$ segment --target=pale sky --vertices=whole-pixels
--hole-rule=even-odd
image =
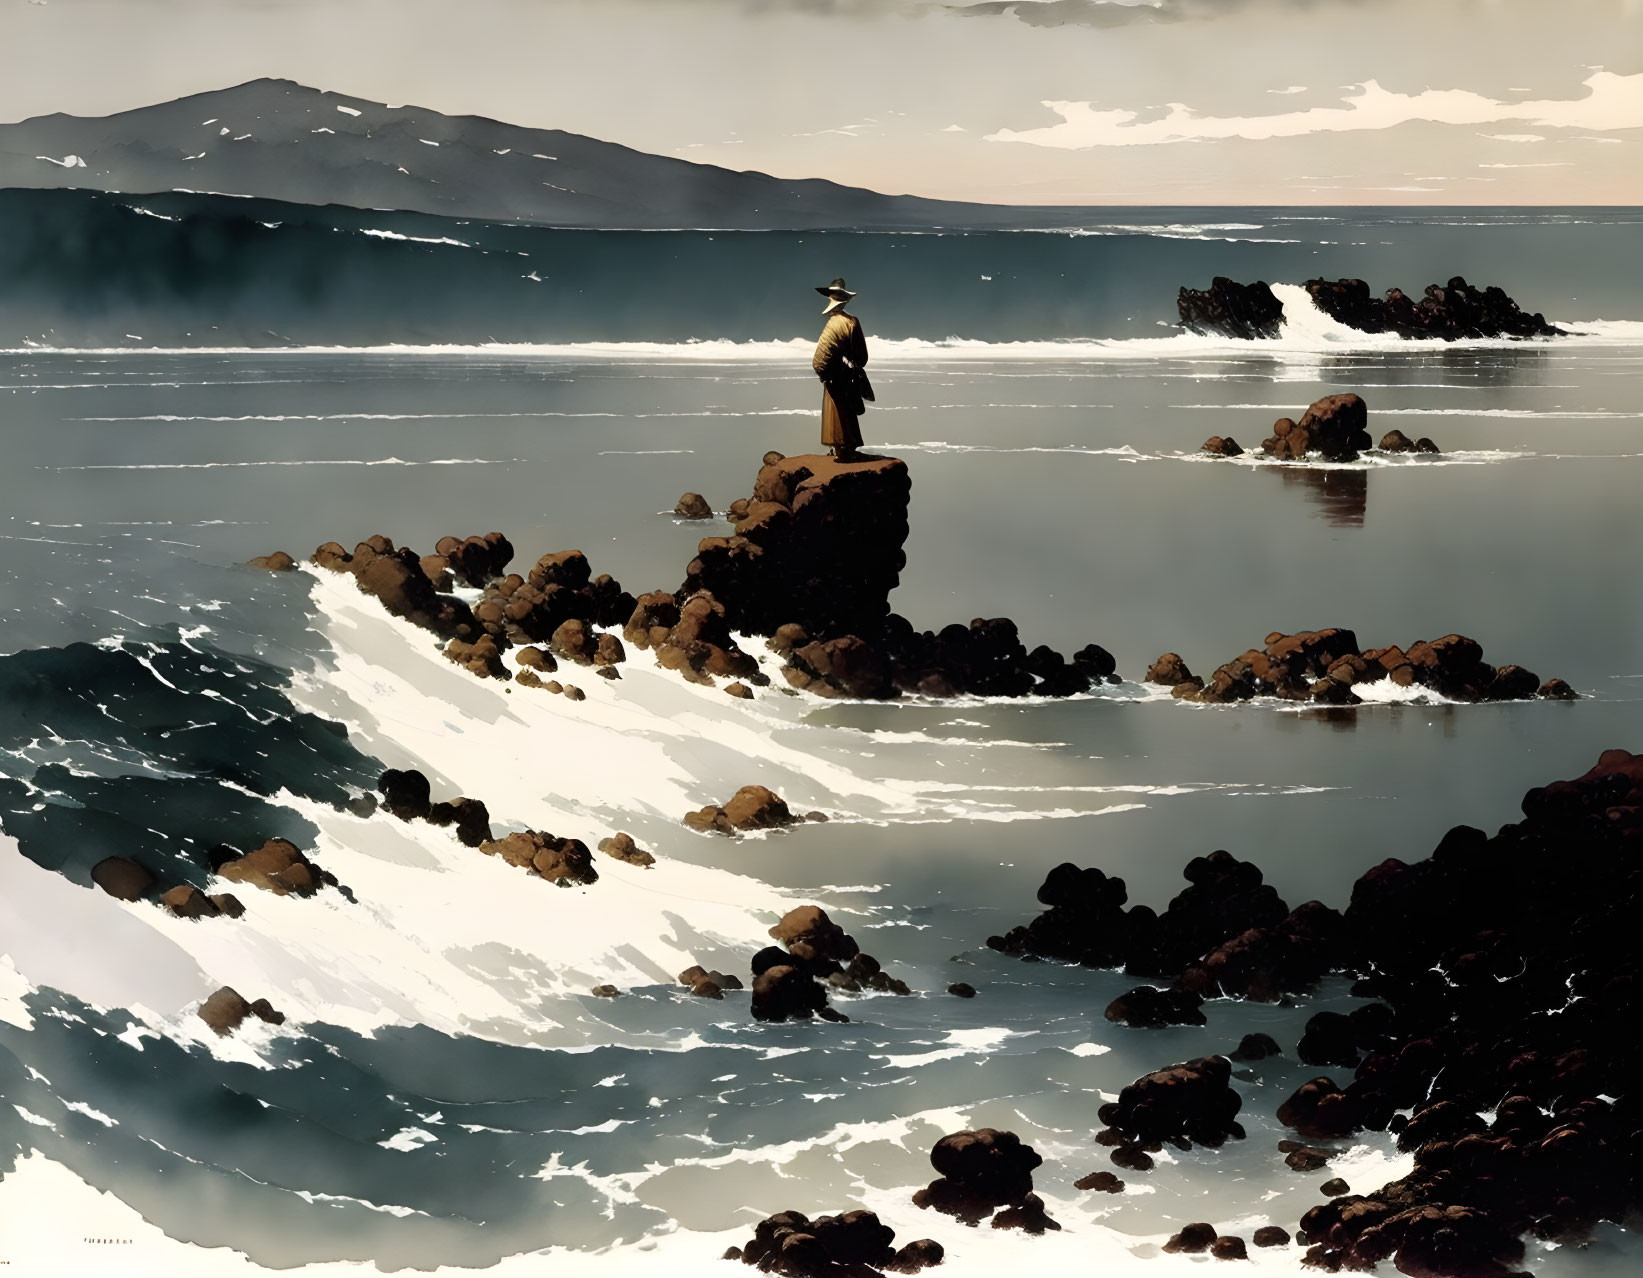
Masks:
[[[639,0],[0,0],[0,120],[47,113],[102,114],[268,75],[369,98],[579,132],[654,152],[791,177],[822,177],[890,192],[1013,203],[1248,204],[1634,204],[1643,200],[1643,0]]]

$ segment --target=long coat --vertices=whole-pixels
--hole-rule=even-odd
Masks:
[[[864,367],[868,359],[867,345],[860,321],[855,317],[841,312],[829,317],[818,342],[813,360],[813,368],[823,383],[821,444],[847,451],[857,449],[863,444],[858,419],[865,405],[854,382],[854,370]]]

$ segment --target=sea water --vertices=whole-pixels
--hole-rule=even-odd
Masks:
[[[1603,748],[1636,746],[1643,692],[1643,302],[1609,254],[1637,223],[1599,210],[1497,218],[1314,213],[1156,218],[1095,234],[861,239],[853,263],[879,400],[863,418],[870,449],[906,459],[914,483],[906,570],[892,604],[919,627],[1010,616],[1029,645],[1102,643],[1126,682],[1066,701],[914,700],[878,706],[783,695],[778,663],[750,639],[775,679],[751,703],[658,670],[631,650],[620,681],[581,679],[583,703],[478,680],[444,661],[428,635],[388,617],[347,578],[235,566],[380,532],[424,550],[445,533],[506,531],[527,567],[542,552],[578,547],[633,592],[676,588],[698,540],[727,526],[674,519],[685,490],[721,511],[746,494],[764,450],[814,447],[819,390],[807,366],[809,309],[759,333],[743,299],[684,301],[700,333],[589,302],[590,332],[408,346],[387,322],[344,347],[49,349],[1,354],[5,576],[0,580],[0,1256],[15,1273],[382,1267],[729,1272],[717,1257],[769,1212],[867,1208],[948,1248],[947,1270],[1179,1268],[1157,1245],[1186,1221],[1293,1227],[1332,1174],[1367,1192],[1408,1169],[1383,1135],[1367,1134],[1324,1172],[1289,1171],[1276,1105],[1317,1072],[1293,1061],[1303,1022],[1319,1008],[1351,1008],[1342,982],[1290,1007],[1211,1002],[1206,1027],[1141,1032],[1108,1024],[1122,973],[1022,963],[985,949],[986,937],[1028,919],[1055,864],[1097,865],[1129,882],[1130,899],[1162,908],[1190,857],[1223,847],[1258,864],[1289,903],[1344,904],[1353,879],[1386,856],[1424,856],[1452,824],[1497,828],[1531,785],[1585,771]],[[1566,678],[1578,702],[1456,705],[1427,698],[1317,711],[1278,703],[1186,706],[1138,682],[1149,661],[1178,651],[1200,673],[1283,629],[1351,626],[1366,647],[1462,631],[1488,658]],[[1413,289],[1454,272],[1505,286],[1581,336],[1555,341],[1441,344],[1370,339],[1309,311],[1300,283],[1326,238],[1393,240],[1360,270]],[[1272,1032],[1287,1055],[1238,1069],[1246,1140],[1165,1155],[1120,1195],[1079,1193],[1072,1181],[1106,1166],[1095,1110],[1144,1071]],[[745,974],[787,907],[820,903],[918,996],[835,997],[847,1024],[756,1025],[741,994],[695,1000],[674,982],[690,963]],[[400,765],[489,804],[495,829],[538,828],[593,843],[618,828],[659,859],[648,871],[597,857],[600,880],[563,891],[463,847],[446,831],[338,806]],[[1122,258],[1172,263],[1179,283],[1263,272],[1286,301],[1284,337],[1245,343],[1171,334],[1154,267],[1102,307],[1135,330],[1073,311],[1060,273],[1095,241]],[[247,888],[242,920],[180,921],[89,887],[105,855],[205,885],[204,850],[293,838],[351,890],[279,899]],[[1062,1232],[1037,1238],[968,1227],[913,1206],[945,1132],[983,1124],[1014,1129],[1046,1158],[1034,1181]],[[1431,435],[1437,458],[1372,455],[1349,466],[1205,460],[1197,446],[1211,433],[1257,447],[1276,417],[1353,390],[1369,402],[1371,434]],[[731,841],[687,831],[684,812],[761,782],[828,823]],[[1581,1251],[1531,1245],[1526,1267],[1545,1274],[1620,1274],[1636,1264],[1635,1244],[1606,1227]],[[192,1015],[211,989],[267,998],[290,1018],[218,1040]],[[825,267],[809,236],[717,236],[712,251],[751,276],[762,261]],[[1006,243],[1013,295],[1042,303],[987,306]],[[1258,1267],[1295,1271],[1299,1250],[1252,1252]],[[961,305],[903,311],[950,284]]]

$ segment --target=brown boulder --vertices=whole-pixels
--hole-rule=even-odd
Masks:
[[[585,555],[580,549],[548,554],[539,559],[528,576],[528,583],[540,589],[553,585],[576,589],[586,586],[590,582],[591,568]]]
[[[600,667],[612,667],[626,661],[626,653],[621,640],[613,633],[606,632],[598,635],[592,657],[594,664]]]
[[[510,865],[530,870],[543,878],[562,886],[569,886],[574,883],[587,885],[597,881],[598,875],[592,864],[592,856],[584,843],[575,839],[561,839],[534,830],[510,833],[502,839],[482,843],[478,849],[488,855],[498,855]]]
[[[669,631],[678,623],[680,613],[678,601],[671,593],[658,591],[640,595],[636,601],[634,609],[625,624],[624,635],[628,642],[642,649],[653,646],[655,641],[652,632],[659,627]]]
[[[803,819],[790,812],[786,803],[766,787],[757,784],[741,787],[723,809],[726,817],[732,826],[741,830],[773,828],[794,824]]]
[[[517,665],[544,673],[552,673],[558,669],[558,663],[552,654],[537,646],[532,645],[520,648],[516,654]]]
[[[1144,682],[1166,686],[1174,687],[1191,681],[1194,677],[1186,664],[1179,655],[1171,652],[1161,655],[1148,669],[1144,677]]]
[[[231,882],[248,884],[279,895],[293,894],[300,896],[311,896],[325,881],[319,868],[291,843],[283,838],[272,838],[256,850],[224,863],[217,868],[217,875]]]
[[[247,566],[274,572],[289,572],[295,570],[295,561],[288,553],[281,550],[276,550],[268,555],[256,557],[247,562]]]
[[[489,634],[483,634],[472,643],[457,639],[450,640],[443,651],[446,658],[463,669],[482,678],[507,679],[508,673],[502,658],[502,653],[495,639]]]
[[[788,912],[767,933],[807,962],[847,962],[857,956],[859,949],[855,941],[818,906],[811,905],[798,907]]]
[[[788,664],[782,672],[789,683],[815,695],[870,700],[895,699],[899,694],[892,681],[890,664],[873,646],[857,636],[849,635],[825,641],[812,643],[788,652]]]
[[[674,509],[673,514],[678,517],[693,520],[703,520],[711,518],[713,512],[706,500],[699,494],[687,491],[679,500]]]
[[[222,912],[219,906],[209,897],[193,886],[184,884],[174,887],[163,893],[160,899],[162,905],[171,913],[179,917],[193,919],[216,917]]]
[[[561,624],[552,634],[551,643],[552,650],[559,655],[579,664],[591,664],[597,647],[596,640],[591,629],[586,622],[579,619],[571,619]]]
[[[648,867],[654,864],[656,858],[650,853],[638,847],[632,836],[624,832],[615,834],[600,841],[597,848],[601,853],[623,862],[642,867]]]
[[[1204,444],[1201,451],[1207,454],[1224,457],[1236,457],[1242,455],[1244,450],[1233,437],[1212,436]]]
[[[449,562],[443,555],[424,555],[419,560],[421,569],[436,591],[449,591],[454,584]]]
[[[248,1018],[253,1015],[267,1023],[283,1024],[286,1017],[272,1007],[266,999],[258,999],[249,1003],[233,989],[225,986],[218,989],[203,1002],[197,1012],[198,1016],[220,1036],[227,1036]]]

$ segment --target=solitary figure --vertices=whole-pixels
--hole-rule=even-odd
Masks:
[[[844,278],[838,278],[816,290],[829,299],[823,313],[827,320],[814,353],[813,368],[823,384],[821,443],[837,458],[849,459],[863,444],[858,418],[873,393],[864,370],[869,356],[860,320],[843,309],[856,294],[846,289]]]

